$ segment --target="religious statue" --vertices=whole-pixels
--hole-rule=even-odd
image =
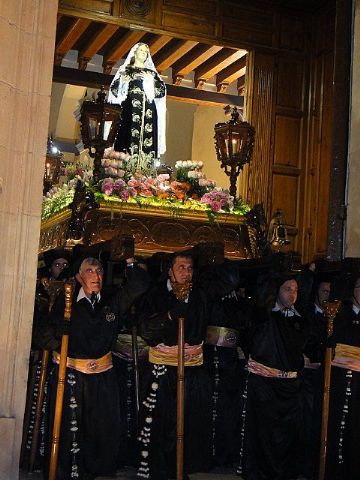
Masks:
[[[144,173],[149,172],[149,169],[154,168],[155,161],[166,150],[165,143],[166,103],[166,89],[165,84],[156,70],[147,45],[143,43],[137,43],[130,51],[125,61],[119,68],[111,84],[108,99],[109,103],[116,103],[122,105],[122,116],[121,121],[114,145],[114,151],[130,153],[135,169]]]

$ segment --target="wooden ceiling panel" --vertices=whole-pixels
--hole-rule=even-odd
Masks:
[[[159,35],[153,35],[153,39],[152,37],[147,43],[149,47],[151,55],[153,56],[172,40],[172,37],[163,35],[157,36]]]
[[[191,71],[195,70],[198,66],[205,62],[214,55],[220,51],[223,48],[219,46],[215,46],[200,44],[193,48],[190,52],[177,61],[172,65],[173,71],[173,76],[176,75],[184,76],[188,75]]]
[[[59,66],[70,49],[77,51],[78,55],[78,61],[73,68],[82,71],[87,75],[91,73],[87,68],[88,62],[97,55],[103,58],[103,73],[110,76],[113,66],[127,55],[130,49],[139,41],[148,45],[157,70],[161,73],[168,69],[172,70],[173,83],[178,86],[186,76],[191,81],[193,72],[196,89],[201,89],[207,81],[216,75],[216,84],[218,92],[225,93],[229,85],[237,82],[235,90],[239,95],[243,95],[245,82],[246,60],[246,51],[201,43],[196,41],[174,38],[168,35],[160,35],[151,31],[131,30],[126,27],[94,20],[73,17],[69,15],[59,14],[57,28],[55,65]],[[96,58],[94,65],[99,66]]]
[[[146,32],[142,31],[128,31],[113,47],[104,58],[103,63],[104,73],[109,73],[109,69],[111,70],[112,66],[119,60],[124,57],[135,44],[140,41]]]
[[[156,67],[159,72],[165,71],[168,68],[175,62],[188,52],[199,43],[195,41],[174,39],[170,43],[160,50],[160,52],[154,56],[153,60]]]
[[[238,60],[219,72],[216,77],[216,83],[218,91],[221,90],[221,85],[228,85],[232,83],[239,78],[244,75],[246,67],[246,54]]]
[[[236,50],[228,48],[224,48],[196,69],[195,70],[195,83],[197,88],[202,88],[203,84],[219,72],[229,66],[233,63],[241,58],[244,54],[244,50]]]
[[[84,71],[88,62],[104,45],[116,32],[119,28],[118,26],[111,24],[104,24],[101,28],[96,35],[92,36],[87,42],[82,49],[79,49],[78,58],[79,64],[79,68]]]
[[[55,65],[60,65],[62,59],[86,30],[90,26],[91,20],[80,18],[74,20],[70,26],[62,36],[59,40],[56,45],[55,52]]]

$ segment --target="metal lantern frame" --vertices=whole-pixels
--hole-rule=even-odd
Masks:
[[[231,111],[231,120],[225,123],[219,123],[215,125],[215,147],[217,156],[221,166],[224,170],[226,175],[230,177],[230,193],[235,199],[237,190],[236,186],[237,178],[246,163],[250,162],[255,140],[255,129],[247,122],[238,120],[240,116],[236,106],[232,110],[227,105],[225,112]]]
[[[121,106],[105,102],[106,93],[103,86],[101,90],[98,92],[96,101],[85,100],[82,104],[80,111],[81,134],[84,147],[89,149],[89,154],[94,160],[94,165],[93,176],[95,183],[103,176],[103,168],[101,162],[105,149],[113,145],[120,124]]]
[[[55,146],[51,137],[49,137],[47,145],[47,151],[45,159],[44,173],[43,186],[43,194],[45,195],[54,185],[58,184],[61,170],[64,165],[62,152],[56,148],[56,152],[55,154],[51,148]]]

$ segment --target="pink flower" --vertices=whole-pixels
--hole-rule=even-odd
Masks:
[[[120,198],[126,202],[128,201],[130,194],[131,193],[127,190],[122,190],[120,193]]]
[[[170,175],[168,174],[162,174],[158,175],[156,179],[159,183],[163,183],[167,181],[168,179],[169,181]]]
[[[125,186],[126,185],[124,181],[121,179],[117,179],[114,184],[113,189],[116,191],[122,190]]]
[[[210,205],[212,211],[215,212],[219,212],[222,206],[220,202],[213,201]]]
[[[106,185],[102,187],[103,192],[107,195],[110,196],[112,194],[114,187],[113,189],[113,185],[107,184]]]

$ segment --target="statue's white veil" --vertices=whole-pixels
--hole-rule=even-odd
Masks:
[[[154,89],[154,82],[146,76],[143,82],[143,89],[147,98],[150,102],[154,100],[157,111],[158,123],[157,127],[158,135],[158,152],[156,152],[157,156],[158,157],[166,151],[165,133],[166,127],[166,96],[159,98],[154,98],[155,94]],[[127,98],[129,82],[125,75],[126,68],[131,62],[138,47],[142,45],[148,45],[141,43],[137,43],[130,50],[124,62],[117,71],[111,83],[108,96],[108,103],[120,104]],[[160,79],[160,75],[157,72],[149,51],[147,57],[144,63],[144,67],[154,72]],[[117,96],[112,92],[111,87],[118,79],[119,81]]]

